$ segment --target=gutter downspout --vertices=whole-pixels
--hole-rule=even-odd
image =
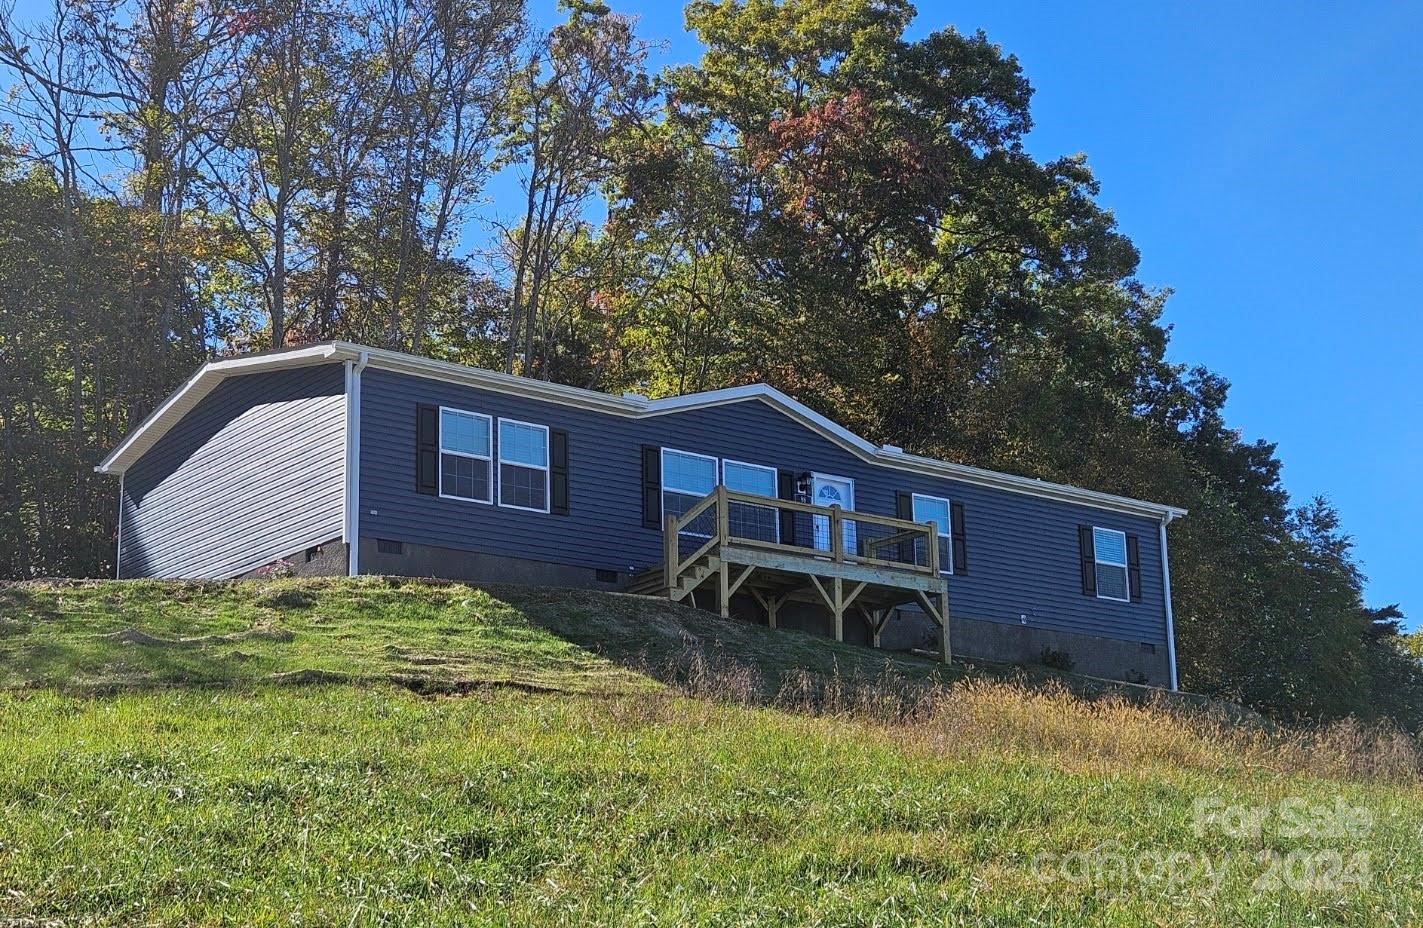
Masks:
[[[361,374],[369,362],[369,352],[361,351],[358,361],[345,361],[347,406],[345,471],[346,470],[344,539],[348,548],[348,576],[359,576],[359,486]]]
[[[1170,670],[1170,687],[1173,692],[1178,690],[1178,681],[1176,647],[1169,566],[1169,559],[1167,543],[1167,526],[1172,520],[1170,513],[1160,521],[1160,544],[1168,655]]]

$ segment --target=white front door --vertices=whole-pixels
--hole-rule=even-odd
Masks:
[[[812,503],[819,506],[838,506],[847,511],[854,510],[854,484],[852,479],[828,475],[814,474],[812,478]],[[828,517],[814,516],[813,532],[814,546],[820,550],[831,550],[831,539]],[[856,527],[853,521],[842,520],[845,551],[852,554],[856,551]]]

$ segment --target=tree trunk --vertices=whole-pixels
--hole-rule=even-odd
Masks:
[[[286,238],[286,193],[283,189],[278,194],[273,220],[273,231],[274,249],[271,279],[269,284],[270,298],[269,302],[271,346],[274,350],[284,347],[286,318],[285,310]]]

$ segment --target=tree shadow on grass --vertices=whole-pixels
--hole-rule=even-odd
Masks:
[[[698,695],[724,696],[739,702],[766,703],[784,701],[790,690],[815,701],[828,689],[851,687],[891,688],[909,695],[958,679],[961,673],[929,659],[837,642],[805,631],[775,629],[738,619],[724,619],[705,610],[650,597],[581,590],[555,590],[507,585],[484,585],[481,589],[522,613],[529,623],[628,671]]]

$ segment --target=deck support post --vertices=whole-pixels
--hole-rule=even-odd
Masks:
[[[946,664],[951,662],[951,653],[949,623],[949,606],[947,584],[945,580],[939,591],[932,593],[918,592],[918,596],[926,612],[939,626],[940,659]]]
[[[767,613],[768,627],[776,629],[778,621],[778,612],[786,597],[782,595],[770,594],[763,594],[753,586],[750,590],[751,594]]]
[[[835,638],[836,642],[842,642],[844,638],[844,598],[843,579],[837,576],[833,582],[834,606],[833,604]]]
[[[723,545],[730,536],[729,523],[729,507],[726,485],[720,483],[715,489],[716,533],[716,537]],[[719,566],[719,598],[720,614],[722,618],[730,618],[729,602],[731,594],[730,573],[730,564],[722,557]]]
[[[941,658],[944,664],[950,664],[952,656],[950,644],[950,610],[948,584],[945,579],[940,595],[942,623],[941,628]]]
[[[888,621],[890,610],[884,609],[870,609],[860,606],[858,609],[870,632],[872,648],[881,648],[881,634]]]
[[[664,584],[667,597],[675,601],[677,598],[675,594],[678,580],[678,567],[679,549],[678,534],[675,515],[667,514],[664,520]]]

